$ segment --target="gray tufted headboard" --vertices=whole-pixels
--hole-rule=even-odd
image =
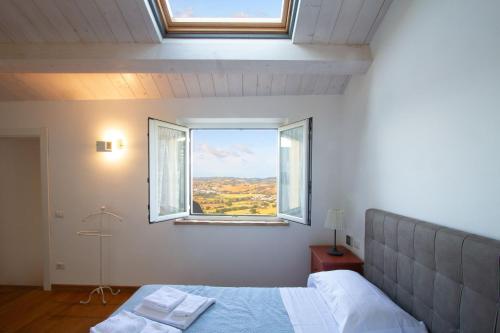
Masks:
[[[490,239],[429,223],[375,209],[370,209],[366,211],[365,230],[365,277],[380,288],[395,302],[419,320],[424,321],[430,333],[454,332],[500,333],[500,241]]]

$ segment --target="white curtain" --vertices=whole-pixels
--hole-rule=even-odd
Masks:
[[[160,212],[160,216],[165,215],[183,212],[186,210],[186,179],[185,175],[186,167],[185,157],[186,151],[186,136],[185,132],[160,126],[158,129],[158,190],[157,197],[159,201],[158,205]]]
[[[304,180],[303,182],[304,172],[303,174],[304,162],[302,156],[304,147],[303,136],[305,127],[301,126],[282,131],[281,130],[280,139],[280,194],[279,201],[280,213],[301,218],[304,216],[302,198],[303,188]]]

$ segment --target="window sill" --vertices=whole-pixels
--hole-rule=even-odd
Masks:
[[[289,225],[289,222],[283,220],[271,221],[254,221],[232,220],[207,220],[199,219],[201,220],[182,219],[174,220],[174,225],[213,225],[236,226],[263,226],[267,227],[274,226],[279,226],[281,227]]]

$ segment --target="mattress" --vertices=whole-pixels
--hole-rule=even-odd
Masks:
[[[215,298],[217,302],[210,307],[187,329],[182,332],[189,333],[258,333],[304,333],[308,332],[323,333],[329,332],[333,333],[337,331],[335,322],[328,310],[326,304],[314,288],[281,288],[223,287],[174,285],[173,287],[193,294]],[[123,310],[131,311],[147,296],[164,285],[144,285],[113,314],[116,314]]]

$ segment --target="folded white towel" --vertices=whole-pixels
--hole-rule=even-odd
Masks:
[[[186,298],[173,310],[173,315],[175,316],[188,317],[194,314],[200,307],[204,305],[208,298],[200,296],[191,294],[188,294]]]
[[[155,322],[127,311],[123,311],[118,314],[109,318],[90,329],[90,333],[182,333],[179,329],[163,324]]]
[[[160,311],[167,313],[171,311],[175,308],[185,299],[188,294],[180,290],[166,286],[164,286],[146,297],[145,297],[143,301],[145,306],[147,306],[155,310]]]
[[[215,303],[215,299],[211,298],[206,298],[206,299],[202,306],[197,309],[191,316],[175,316],[172,311],[168,313],[162,311],[158,311],[147,306],[143,302],[134,308],[134,312],[139,315],[164,324],[173,326],[179,328],[183,330],[187,328],[210,306]]]

